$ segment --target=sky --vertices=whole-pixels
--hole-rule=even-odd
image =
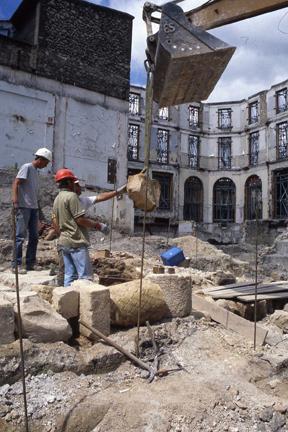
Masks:
[[[208,102],[237,100],[246,98],[262,90],[269,89],[272,85],[288,79],[288,7],[278,11],[263,15],[219,28],[211,31],[216,37],[237,48],[235,53],[222,76],[208,100]],[[134,16],[133,29],[131,74],[131,84],[145,86],[146,78],[144,66],[146,42],[146,29],[145,24],[142,20],[142,11],[144,0],[90,0],[91,3],[106,6],[126,12]],[[0,19],[8,19],[21,0],[0,0]],[[186,0],[179,4],[185,12],[204,3],[207,0]],[[155,0],[155,4],[163,4],[163,1]]]

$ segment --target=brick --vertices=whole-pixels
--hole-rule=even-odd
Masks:
[[[3,296],[0,296],[0,345],[5,344],[11,343],[15,341],[14,332],[15,328],[14,313],[14,308],[12,303]]]
[[[79,292],[73,288],[65,287],[56,287],[53,291],[52,304],[56,311],[64,317],[64,318],[68,319],[76,317],[79,315]]]

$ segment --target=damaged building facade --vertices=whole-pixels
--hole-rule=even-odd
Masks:
[[[52,173],[63,166],[71,168],[87,186],[110,190],[126,181],[127,167],[126,148],[128,101],[131,52],[132,24],[133,17],[128,14],[80,0],[24,0],[8,22],[1,22],[0,41],[0,132],[1,154],[0,168],[18,167],[22,164],[32,159],[34,150],[42,146],[53,150]],[[125,212],[127,204],[122,201],[117,201],[116,219],[121,217],[121,224],[129,229],[130,210]]]
[[[285,221],[288,217],[288,80],[250,97],[246,100],[218,103],[196,103],[160,109],[154,104],[150,160],[151,164],[152,176],[161,182],[161,195],[159,208],[150,215],[150,221],[157,226],[162,224],[180,234],[194,231],[196,222],[199,229],[209,238],[213,238],[219,241],[236,242],[242,237],[241,228],[244,222],[258,218],[263,221]],[[144,145],[145,89],[133,85],[130,91],[128,136],[128,173],[136,172],[143,165]],[[135,210],[135,223],[141,221],[141,215]]]

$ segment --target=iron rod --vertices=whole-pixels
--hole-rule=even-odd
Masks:
[[[13,236],[13,249],[14,249],[13,253],[15,269],[15,284],[16,288],[17,308],[17,318],[19,339],[21,362],[21,371],[23,394],[24,409],[25,425],[25,432],[29,432],[28,416],[27,401],[26,384],[25,379],[25,364],[23,344],[23,332],[21,314],[20,300],[19,285],[19,279],[17,258],[16,247],[16,210],[13,205],[12,214]]]
[[[258,298],[257,300],[258,294],[258,200],[256,197],[256,222],[255,243],[255,291],[254,312],[254,350],[256,350],[257,327],[257,314]]]

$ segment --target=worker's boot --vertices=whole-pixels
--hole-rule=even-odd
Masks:
[[[25,275],[23,274],[27,274],[27,270],[21,266],[18,266],[18,274]],[[16,271],[14,267],[12,269],[12,273],[14,273],[14,275]]]

